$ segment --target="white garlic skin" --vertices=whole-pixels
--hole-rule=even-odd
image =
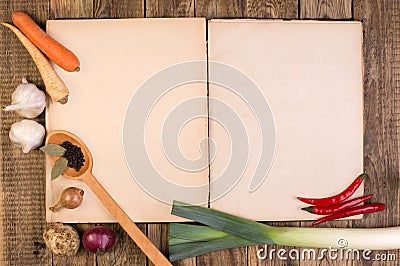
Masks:
[[[12,105],[6,107],[3,111],[15,111],[22,116],[26,118],[34,118],[41,114],[46,106],[46,97],[44,92],[40,90],[32,83],[28,83],[24,77],[21,83],[12,94]]]
[[[45,131],[44,127],[40,124],[32,120],[27,120],[25,119],[21,121],[12,124],[9,134],[10,140],[18,147],[22,148],[23,152],[27,153],[31,150],[39,147],[42,143],[45,135]]]

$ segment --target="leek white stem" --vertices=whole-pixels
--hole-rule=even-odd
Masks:
[[[340,248],[357,249],[361,250],[366,249],[377,250],[400,249],[400,227],[376,228],[317,228],[283,227],[273,227],[268,229],[270,238],[275,244],[311,248]]]
[[[362,250],[364,249],[377,250],[400,249],[400,227],[380,228],[315,228],[283,227],[271,226],[260,223],[215,210],[175,201],[172,210],[172,214],[202,223],[210,227],[192,225],[170,224],[170,260],[175,260],[207,253],[207,252],[246,245],[267,244],[272,244],[311,248],[341,248]]]

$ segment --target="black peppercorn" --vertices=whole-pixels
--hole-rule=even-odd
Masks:
[[[74,169],[78,172],[84,164],[85,161],[84,156],[82,152],[80,147],[72,144],[72,143],[68,141],[64,141],[60,146],[61,146],[66,149],[66,150],[63,156],[65,158],[69,161],[67,166]]]

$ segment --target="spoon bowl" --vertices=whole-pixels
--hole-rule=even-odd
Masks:
[[[82,140],[78,137],[71,133],[67,131],[61,130],[55,130],[48,134],[46,140],[46,144],[54,144],[61,145],[63,142],[68,141],[75,145],[80,147],[84,157],[85,161],[83,165],[79,171],[76,171],[75,169],[68,167],[63,174],[64,177],[72,179],[83,179],[86,174],[92,172],[93,163],[93,159],[90,151]],[[58,159],[60,158],[56,156],[48,156],[49,160],[53,166]]]

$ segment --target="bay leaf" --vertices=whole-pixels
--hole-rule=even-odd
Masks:
[[[50,156],[63,156],[65,153],[66,149],[59,145],[55,144],[48,144],[48,145],[41,147],[40,150],[41,150],[46,154]]]
[[[62,157],[58,159],[54,165],[51,172],[51,180],[55,179],[61,175],[63,174],[67,167],[68,161],[66,158]]]

